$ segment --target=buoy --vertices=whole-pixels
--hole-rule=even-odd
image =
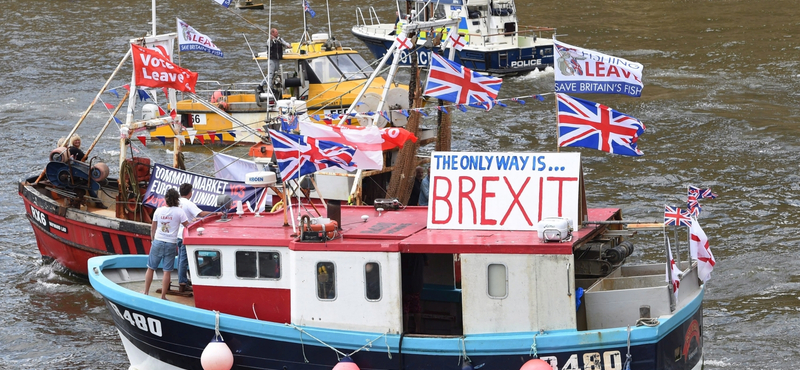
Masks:
[[[201,355],[201,365],[204,370],[230,370],[233,364],[234,359],[231,351],[225,343],[221,336],[214,335],[210,343],[205,348]]]
[[[360,370],[360,369],[353,361],[349,356],[344,356],[333,368],[333,370]]]
[[[470,361],[465,359],[461,369],[464,370],[474,370],[474,368]]]
[[[540,359],[531,359],[524,364],[519,370],[553,370],[549,363]]]

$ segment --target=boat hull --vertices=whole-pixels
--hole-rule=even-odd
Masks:
[[[542,70],[553,65],[553,48],[551,44],[526,47],[484,50],[466,48],[455,52],[454,61],[474,71],[493,75],[510,76],[524,74],[536,70]],[[388,39],[378,36],[373,36],[353,30],[353,35],[363,42],[374,56],[379,59],[383,57],[394,42],[393,38]],[[417,51],[418,65],[429,65],[431,49],[418,46]],[[408,51],[402,51],[400,65],[410,65],[411,59]],[[444,51],[443,55],[449,55],[449,48]],[[392,56],[386,61],[391,64]]]
[[[588,331],[560,330],[540,334],[535,332],[452,336],[402,336],[394,334],[357,332],[280,324],[222,314],[219,318],[221,336],[234,355],[233,369],[258,368],[295,370],[331,369],[339,359],[331,347],[351,356],[360,369],[462,369],[461,359],[464,352],[475,366],[482,364],[486,369],[518,369],[531,358],[532,344],[536,343],[537,356],[547,361],[556,369],[622,369],[628,353],[631,357],[631,369],[699,369],[702,365],[702,289],[691,301],[654,327],[626,327]],[[141,273],[146,258],[133,256],[114,256],[90,260],[90,277],[93,286],[104,298],[134,367],[141,369],[201,369],[200,360],[203,350],[214,335],[215,316],[213,312],[145,296],[110,281],[106,276],[134,276]],[[370,342],[369,351],[358,349]],[[126,269],[122,273],[113,269]],[[626,344],[630,335],[630,348]]]
[[[39,251],[45,260],[54,260],[72,272],[81,275],[87,275],[87,261],[94,256],[117,254],[148,254],[150,249],[150,226],[145,223],[122,220],[112,216],[113,211],[106,209],[105,214],[89,212],[65,206],[42,193],[26,181],[21,181],[19,185],[18,193],[23,198],[26,215],[32,226]]]

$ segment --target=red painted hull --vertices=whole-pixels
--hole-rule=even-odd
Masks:
[[[39,250],[43,258],[55,260],[72,272],[81,275],[88,275],[87,266],[88,259],[97,256],[115,254],[148,254],[151,245],[149,224],[119,219],[111,216],[66,207],[39,191],[34,186],[22,181],[19,185],[19,193],[24,202],[26,215],[31,223]]]

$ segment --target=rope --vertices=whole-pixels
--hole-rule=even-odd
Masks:
[[[122,163],[119,176],[120,184],[119,195],[122,202],[126,204],[131,203],[137,204],[134,211],[134,220],[138,220],[137,214],[142,210],[139,205],[141,194],[139,193],[138,184],[132,164],[127,160]],[[131,194],[135,194],[135,198],[132,202],[133,198],[128,196]],[[127,181],[127,187],[126,184],[126,179]]]
[[[213,338],[219,338],[220,341],[224,341],[221,335],[219,328],[220,311],[214,310],[215,316],[215,337]]]
[[[637,328],[639,326],[644,326],[653,327],[658,326],[659,322],[657,318],[641,318],[637,320],[636,324]]]
[[[321,344],[329,348],[334,351],[339,359],[343,357],[351,357],[355,354],[368,347],[371,347],[374,342],[383,337],[387,336],[388,332],[384,333],[377,337],[373,339],[368,341],[366,344],[349,354],[345,354],[345,353],[326,343],[320,339],[314,336],[302,328],[288,322],[285,326],[289,326],[299,331],[300,333],[301,345],[303,345],[303,334],[307,335]],[[386,343],[387,347],[387,353],[391,360],[391,355],[390,348],[387,341]],[[305,353],[303,348],[303,353],[305,361],[308,362],[308,361],[305,357]]]
[[[630,370],[631,355],[630,352],[630,341],[631,327],[627,325],[627,348],[626,359],[623,368],[625,370]]]
[[[466,353],[465,338],[466,337],[462,336],[459,339],[462,351],[462,355],[459,359],[459,363],[460,365],[462,358],[465,362],[470,362],[471,364],[471,360]]]
[[[534,358],[538,358],[538,355],[536,345],[536,337],[541,333],[537,333],[533,335],[533,340],[530,351],[529,350],[529,355]]]

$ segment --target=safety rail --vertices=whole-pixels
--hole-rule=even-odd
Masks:
[[[370,25],[381,24],[381,22],[373,6],[370,6],[368,12],[370,20]],[[356,7],[356,20],[357,22],[356,27],[365,26],[367,25],[366,21],[360,8]]]

